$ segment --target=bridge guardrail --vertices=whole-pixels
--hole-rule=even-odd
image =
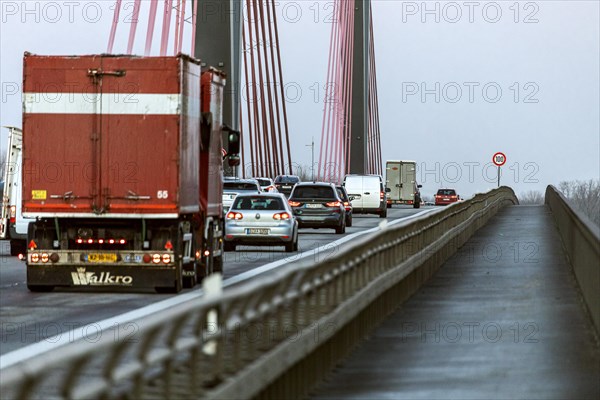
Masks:
[[[582,213],[574,208],[560,191],[550,184],[545,191],[545,203],[550,207],[567,254],[569,258],[586,304],[591,315],[597,333],[600,335],[600,228],[592,222]]]
[[[229,288],[220,296],[206,296],[136,322],[138,330],[134,338],[116,337],[111,334],[82,339],[37,355],[13,360],[0,356],[0,395],[4,398],[88,398],[125,396],[135,398],[211,398],[296,397],[302,394],[360,339],[415,291],[478,229],[506,203],[519,204],[511,188],[502,187],[419,217],[386,227],[379,231],[360,237],[319,262],[306,258],[271,272],[265,277]]]

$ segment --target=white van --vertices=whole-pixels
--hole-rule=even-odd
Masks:
[[[342,185],[345,187],[352,204],[354,214],[377,214],[382,218],[387,217],[387,200],[382,177],[378,175],[346,175]]]
[[[0,239],[6,239],[10,240],[11,247],[10,254],[14,256],[25,253],[26,249],[27,232],[29,224],[33,219],[27,218],[23,218],[21,214],[22,190],[22,131],[14,127],[6,127],[9,131],[6,161],[2,185],[2,204],[0,220]]]

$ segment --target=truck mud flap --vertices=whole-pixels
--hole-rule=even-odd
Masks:
[[[136,267],[123,266],[119,267],[102,265],[86,266],[41,266],[27,266],[27,285],[32,286],[43,286],[70,287],[85,290],[89,288],[121,288],[144,289],[153,289],[157,287],[174,287],[177,277],[176,268]]]

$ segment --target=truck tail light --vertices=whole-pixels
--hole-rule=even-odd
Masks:
[[[40,257],[40,258],[43,263],[47,263],[49,260],[49,254],[47,253],[42,253]]]
[[[168,254],[163,254],[162,257],[162,262],[165,264],[169,264],[167,263],[171,262],[171,256]]]
[[[32,253],[30,258],[32,263],[38,263],[40,259],[40,255],[37,253]]]
[[[152,260],[152,256],[149,254],[144,254],[143,257],[143,262],[146,263],[150,263]]]
[[[153,254],[152,257],[152,262],[156,264],[160,263],[161,261],[161,255],[159,254]]]
[[[166,240],[168,241],[166,242],[164,248],[167,250],[172,250],[173,248],[173,246],[170,240]]]
[[[241,213],[230,211],[232,212],[228,212],[226,218],[228,219],[232,219],[239,220],[243,219],[243,215]]]
[[[335,202],[329,202],[325,204],[328,207],[338,207],[342,204],[338,201],[333,201]]]
[[[385,193],[384,192],[380,192],[380,200],[384,200],[383,199],[385,195]]]
[[[52,263],[56,263],[60,260],[60,256],[56,253],[52,253],[49,258]]]
[[[37,244],[33,241],[35,240],[31,240],[28,245],[28,249],[33,250],[37,248]]]
[[[15,223],[16,221],[16,205],[12,205],[11,207],[10,205],[10,223]]]
[[[286,220],[290,218],[290,215],[286,212],[282,212],[284,213],[277,213],[273,215],[273,219],[278,220]]]

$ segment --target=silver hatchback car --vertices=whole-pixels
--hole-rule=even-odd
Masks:
[[[279,193],[261,193],[257,194],[237,194],[226,216],[225,225],[225,251],[235,251],[237,245],[243,244],[248,245],[276,245],[285,246],[286,252],[298,251],[298,224],[284,195]]]

